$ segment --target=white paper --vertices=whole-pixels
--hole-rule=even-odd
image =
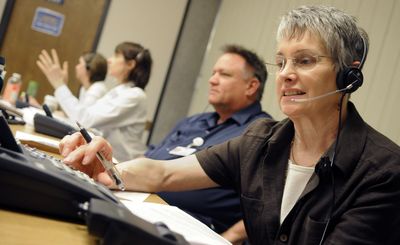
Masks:
[[[27,133],[21,131],[17,131],[15,137],[17,139],[21,141],[30,141],[38,143],[38,144],[53,148],[58,151],[60,141],[52,139],[45,137],[40,136]]]
[[[44,115],[45,115],[44,111],[40,109],[33,107],[27,107],[22,109],[23,113],[23,118],[25,122],[29,125],[33,126],[34,125],[34,121],[33,119],[35,114],[38,113]]]
[[[119,199],[134,202],[143,202],[151,195],[148,193],[139,192],[123,191],[113,191],[113,194],[119,198]]]
[[[199,221],[180,209],[174,206],[145,202],[141,203],[122,200],[121,201],[131,212],[139,217],[152,223],[159,222],[165,223],[169,228],[171,230],[182,235],[190,244],[201,245],[227,245],[232,244],[212,230],[207,226]]]

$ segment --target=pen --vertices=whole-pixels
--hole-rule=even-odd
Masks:
[[[114,181],[114,182],[118,187],[121,191],[125,190],[125,186],[119,173],[115,166],[112,162],[107,160],[100,152],[96,152],[96,156],[99,160],[109,175]],[[76,122],[80,130],[80,132],[88,144],[89,143],[90,143],[92,139],[86,129],[81,126],[78,122]]]

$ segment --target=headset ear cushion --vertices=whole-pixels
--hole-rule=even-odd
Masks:
[[[351,85],[349,88],[342,92],[348,93],[351,93],[357,90],[363,83],[363,75],[360,69],[358,68],[353,67],[349,67],[342,70],[338,73],[336,80],[338,90],[344,89]]]

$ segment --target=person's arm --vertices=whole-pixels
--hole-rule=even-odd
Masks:
[[[84,106],[89,106],[96,102],[96,101],[104,96],[107,92],[106,86],[105,86],[103,81],[99,81],[90,85],[90,86],[84,94],[83,98],[79,97],[79,103]]]
[[[97,128],[113,125],[112,126],[116,128],[143,121],[143,126],[144,128],[145,116],[145,107],[146,95],[143,90],[137,87],[131,87],[125,86],[113,89],[101,98],[97,100],[90,106],[85,106],[79,103],[78,99],[72,95],[69,89],[65,86],[60,86],[55,92],[55,96],[60,103],[60,106],[72,121],[77,121],[85,127],[90,128],[92,127]]]
[[[232,226],[227,230],[220,235],[230,242],[234,245],[239,245],[243,243],[247,238],[247,234],[245,229],[244,222],[243,220],[240,220]]]
[[[120,172],[127,188],[127,189],[131,190],[148,192],[177,191],[191,190],[195,189],[216,187],[218,185],[208,177],[200,165],[195,155],[192,155],[172,160],[154,160],[146,158],[140,158],[125,162],[117,165],[117,168]]]
[[[145,158],[141,158],[118,164],[117,168],[120,172],[124,181],[127,190],[150,192],[171,191],[176,191],[214,187],[218,185],[206,175],[195,155],[190,156],[168,161],[153,160]],[[60,148],[61,155],[66,156],[64,163],[71,165],[102,183],[108,186],[112,187],[112,181],[96,157],[96,153],[101,152],[110,161],[112,157],[112,149],[109,143],[104,139],[100,137],[94,137],[91,143],[86,146],[82,137],[77,132],[73,135],[65,138],[61,141]]]

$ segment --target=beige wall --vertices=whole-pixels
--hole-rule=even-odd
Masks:
[[[364,84],[357,92],[352,95],[352,100],[356,105],[364,119],[371,125],[400,145],[400,117],[399,108],[400,104],[398,99],[400,90],[400,46],[398,42],[400,38],[400,0],[357,0],[347,1],[343,0],[317,1],[294,0],[290,1],[274,0],[224,0],[215,27],[215,34],[209,45],[209,49],[200,74],[191,106],[190,114],[201,112],[207,103],[207,93],[208,87],[207,80],[213,65],[220,54],[219,48],[224,44],[229,43],[241,44],[256,51],[267,60],[272,60],[275,48],[275,31],[281,14],[297,6],[305,4],[326,4],[335,6],[353,15],[359,20],[359,24],[369,33],[371,45],[368,58],[364,67]],[[272,114],[277,120],[285,117],[280,112],[275,94],[274,78],[271,74],[268,80],[262,103],[264,109]]]
[[[6,0],[0,0],[0,13],[4,13],[3,12],[6,2]]]
[[[108,57],[113,54],[115,46],[122,41],[131,41],[140,43],[151,51],[153,62],[152,74],[149,83],[146,88],[148,98],[148,119],[152,120],[157,106],[158,100],[166,74],[183,16],[187,0],[115,0],[111,2],[107,18],[99,41],[98,52],[102,53]]]

